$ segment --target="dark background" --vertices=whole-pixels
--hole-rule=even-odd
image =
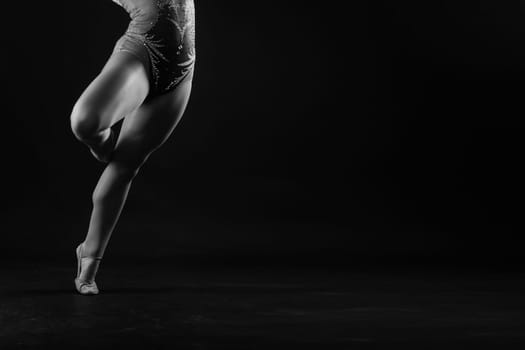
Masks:
[[[198,58],[192,96],[185,116],[167,143],[152,155],[136,179],[106,255],[112,259],[123,256],[140,259],[167,258],[196,261],[343,263],[386,261],[456,261],[480,264],[523,261],[523,142],[522,131],[525,36],[524,6],[518,1],[404,1],[318,2],[314,7],[302,1],[265,2],[196,0]],[[72,135],[69,122],[71,108],[85,87],[99,72],[128,23],[128,15],[109,0],[67,1],[10,4],[4,15],[2,57],[2,184],[1,257],[28,259],[73,259],[74,249],[85,236],[91,208],[91,193],[103,168]]]

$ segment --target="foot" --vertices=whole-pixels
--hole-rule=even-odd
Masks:
[[[93,156],[99,161],[103,163],[108,163],[111,159],[116,142],[117,138],[113,129],[109,128],[109,135],[106,140],[103,141],[99,146],[95,147],[89,146],[90,150]]]
[[[87,295],[91,295],[98,294],[99,290],[97,285],[94,279],[101,261],[103,257],[97,257],[83,256],[83,242],[76,248],[77,262],[77,275],[74,281],[76,289],[80,294]]]

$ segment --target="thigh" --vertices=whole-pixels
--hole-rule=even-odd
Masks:
[[[123,162],[132,167],[138,167],[148,158],[150,154],[164,143],[168,138],[182,117],[190,97],[192,84],[191,75],[176,88],[170,92],[157,97],[140,106],[138,109],[124,119],[113,155],[113,161],[118,162]]]
[[[112,126],[115,123],[138,108],[144,101],[149,91],[149,82],[146,70],[143,63],[134,55],[124,51],[119,51],[112,54],[98,76],[94,79],[84,91],[74,107],[84,112],[80,114],[86,115],[97,125],[99,130],[102,130]]]

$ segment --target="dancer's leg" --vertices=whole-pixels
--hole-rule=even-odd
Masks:
[[[191,75],[174,90],[139,107],[136,111],[125,118],[120,133],[113,155],[112,159],[105,169],[93,193],[93,209],[86,239],[84,245],[86,255],[93,256],[103,256],[107,245],[124,205],[133,179],[150,154],[165,142],[181,118],[189,99],[191,88]]]
[[[138,108],[143,102],[149,91],[149,82],[144,65],[133,55],[124,51],[113,53],[100,73],[83,92],[73,108],[71,116],[71,127],[74,134],[78,139],[89,147],[96,154],[105,152],[104,143],[110,134],[110,127],[118,121]]]

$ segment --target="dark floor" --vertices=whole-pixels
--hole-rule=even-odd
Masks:
[[[515,271],[445,268],[403,268],[394,266],[369,268],[257,267],[243,267],[207,265],[181,267],[152,264],[125,267],[110,260],[102,266],[96,279],[102,293],[97,296],[81,296],[75,292],[73,282],[76,267],[73,260],[67,267],[60,263],[4,263],[0,270],[0,349],[21,348],[40,349],[58,346],[71,349],[110,349],[120,345],[124,348],[157,349],[348,349],[400,347],[417,349],[522,348],[525,344],[525,272]]]

